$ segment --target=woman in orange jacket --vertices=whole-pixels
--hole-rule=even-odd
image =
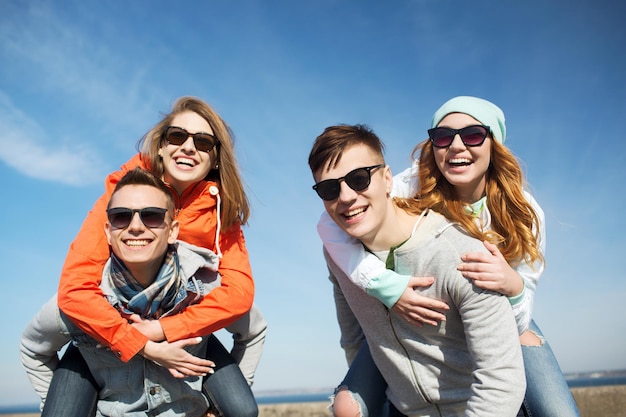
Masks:
[[[71,245],[62,272],[58,294],[58,306],[78,327],[113,351],[125,362],[141,353],[148,340],[170,342],[185,338],[207,335],[227,326],[249,311],[253,303],[254,285],[244,238],[241,228],[247,222],[250,209],[240,176],[234,152],[232,133],[227,125],[209,105],[195,97],[181,97],[174,105],[172,110],[139,141],[140,152],[115,172],[106,177],[105,191],[88,214],[77,236]],[[180,225],[179,239],[214,251],[220,258],[221,287],[214,289],[199,303],[189,307],[182,314],[153,321],[126,320],[106,301],[99,287],[103,267],[109,256],[109,249],[103,227],[106,221],[106,205],[116,184],[124,174],[136,167],[147,169],[164,180],[172,191],[176,204],[176,218]]]

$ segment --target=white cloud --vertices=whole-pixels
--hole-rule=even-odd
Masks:
[[[4,93],[0,92],[0,160],[24,175],[32,178],[63,183],[68,185],[79,186],[101,182],[107,171],[105,165],[95,150],[82,145],[59,145],[47,140],[48,136],[45,130],[34,120],[14,105]]]

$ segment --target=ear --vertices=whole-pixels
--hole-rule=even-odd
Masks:
[[[111,245],[111,226],[109,222],[107,221],[104,226],[105,235],[106,235],[109,246]]]
[[[384,170],[384,175],[386,187],[386,190],[387,194],[390,194],[393,188],[393,176],[391,170],[391,168],[387,165],[385,165]]]
[[[163,155],[163,147],[160,147],[158,151],[158,154],[162,159]]]
[[[168,243],[171,244],[175,243],[179,233],[179,224],[178,220],[173,220],[170,226],[170,228],[168,238]]]

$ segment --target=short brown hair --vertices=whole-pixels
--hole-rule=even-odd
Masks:
[[[174,210],[175,206],[173,197],[171,192],[164,182],[156,176],[149,172],[141,168],[136,168],[131,170],[124,175],[117,184],[109,200],[108,207],[106,208],[110,208],[110,203],[114,195],[121,189],[126,186],[133,185],[144,185],[156,188],[164,193],[167,199],[167,208],[171,215],[174,216]]]
[[[345,149],[354,145],[362,144],[368,147],[381,157],[381,163],[384,163],[384,145],[377,135],[367,126],[363,124],[350,125],[344,124],[327,127],[322,134],[317,137],[310,152],[308,161],[310,169],[314,175],[324,168],[328,169],[334,167],[338,164]]]

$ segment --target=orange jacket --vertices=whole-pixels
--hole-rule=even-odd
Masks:
[[[109,175],[105,182],[105,191],[88,214],[78,234],[70,247],[61,275],[58,294],[58,306],[78,327],[110,348],[126,363],[146,345],[148,338],[128,323],[105,299],[99,287],[103,268],[109,256],[109,247],[104,231],[104,225],[107,220],[106,207],[116,185],[126,172],[138,166],[146,168],[139,154],[122,166],[120,170]],[[168,342],[190,337],[206,335],[225,327],[235,321],[251,308],[254,294],[254,285],[242,228],[238,224],[220,233],[219,246],[223,255],[220,264],[221,286],[211,291],[200,303],[187,307],[182,313],[175,316],[161,318],[160,323]],[[215,238],[217,223],[217,197],[209,194],[209,187],[218,184],[202,181],[189,188],[179,197],[173,192],[177,209],[176,217],[180,224],[179,239],[195,245],[216,251]]]

